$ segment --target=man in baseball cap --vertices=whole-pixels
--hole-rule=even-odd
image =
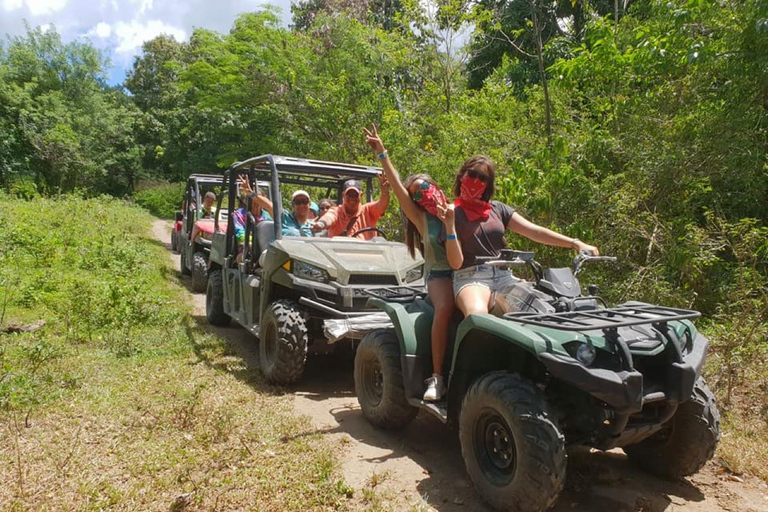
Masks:
[[[328,230],[328,236],[357,236],[356,233],[368,227],[375,227],[378,220],[386,211],[390,197],[390,189],[386,178],[380,175],[381,193],[379,200],[366,203],[361,205],[362,185],[358,180],[350,179],[344,182],[342,188],[342,204],[328,211],[317,221],[312,229],[316,232],[324,230]],[[359,237],[368,240],[378,234],[372,230],[360,234]]]

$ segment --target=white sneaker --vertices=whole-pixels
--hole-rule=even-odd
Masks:
[[[423,400],[428,401],[439,401],[442,397],[445,391],[444,381],[442,375],[433,376],[425,380],[427,388],[423,396]]]

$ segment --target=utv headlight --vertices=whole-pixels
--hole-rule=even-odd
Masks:
[[[305,262],[297,260],[294,260],[292,266],[292,271],[295,276],[305,279],[326,283],[330,280],[330,276],[325,270]]]
[[[410,270],[406,272],[405,281],[408,283],[415,281],[421,278],[423,274],[423,266],[421,266]]]
[[[593,345],[585,343],[580,343],[576,350],[576,358],[579,362],[585,366],[589,366],[595,361],[596,355],[596,350]]]

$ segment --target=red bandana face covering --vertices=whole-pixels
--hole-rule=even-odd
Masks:
[[[491,204],[481,198],[487,187],[487,184],[478,178],[470,178],[467,174],[461,178],[461,190],[460,197],[456,198],[455,204],[462,208],[470,222],[487,219],[491,210]]]
[[[437,217],[437,204],[445,205],[447,201],[442,191],[434,185],[424,181],[419,189],[412,197],[412,198],[430,214]]]

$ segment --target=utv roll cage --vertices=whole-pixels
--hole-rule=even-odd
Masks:
[[[187,237],[191,235],[192,229],[194,222],[200,219],[202,209],[203,197],[201,197],[201,185],[209,185],[213,188],[222,186],[222,175],[198,174],[191,174],[188,178],[185,188],[182,215],[187,214],[194,213],[193,218],[191,222],[187,222],[184,227]],[[208,248],[210,245],[210,241],[204,239],[200,242]],[[194,211],[191,207],[194,195]],[[216,195],[220,197],[221,193]]]
[[[237,202],[238,180],[241,176],[247,178],[251,186],[258,183],[268,183],[273,203],[274,239],[282,239],[282,203],[281,184],[290,184],[302,187],[317,187],[326,189],[326,197],[332,197],[332,192],[336,191],[336,197],[341,199],[343,183],[349,179],[356,179],[365,183],[366,202],[372,200],[373,179],[383,172],[379,167],[367,166],[332,162],[267,154],[232,164],[224,173],[222,187],[228,190],[228,200],[233,209]],[[244,254],[249,254],[251,233],[256,222],[250,212],[251,204],[246,204],[247,212],[246,240],[244,246]],[[227,231],[226,254],[233,254],[234,222],[228,222]],[[218,217],[214,225],[214,231],[220,231]],[[223,193],[218,199],[218,208],[221,207]]]

